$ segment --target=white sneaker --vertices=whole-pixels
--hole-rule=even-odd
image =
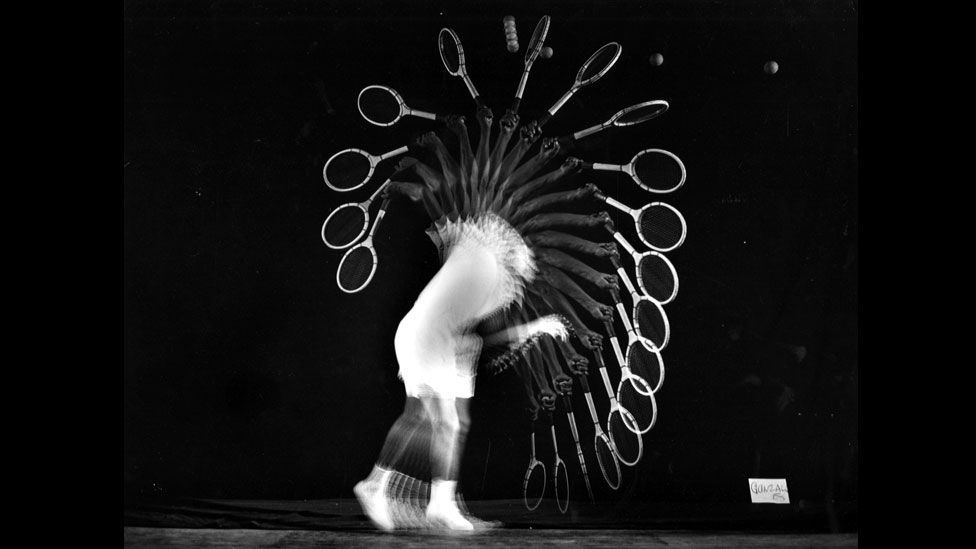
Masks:
[[[360,481],[354,488],[354,492],[366,515],[377,528],[386,531],[390,531],[394,529],[394,524],[390,514],[389,503],[384,494],[384,486],[379,483],[375,482]]]
[[[450,530],[463,531],[473,531],[474,527],[472,523],[463,517],[458,508],[453,504],[437,504],[428,506],[426,515],[428,520],[433,528],[445,528]]]

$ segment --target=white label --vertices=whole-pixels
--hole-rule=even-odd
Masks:
[[[764,503],[785,504],[789,504],[789,496],[786,479],[758,479],[749,478],[749,486],[752,503]]]

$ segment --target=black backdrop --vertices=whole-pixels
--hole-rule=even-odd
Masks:
[[[857,12],[852,2],[729,2],[687,1],[515,3],[271,2],[126,2],[124,12],[124,486],[129,497],[169,495],[238,498],[318,498],[345,496],[368,471],[403,400],[391,341],[398,322],[439,264],[419,208],[395,201],[377,239],[380,267],[368,290],[350,297],[337,290],[334,277],[341,253],[324,247],[317,231],[334,206],[369,195],[368,189],[339,196],[324,186],[320,169],[330,154],[348,146],[386,153],[435,125],[413,118],[386,129],[367,125],[356,112],[355,97],[365,84],[390,84],[416,109],[471,114],[472,103],[460,80],[447,76],[436,53],[436,32],[448,25],[461,35],[473,80],[498,115],[508,105],[521,70],[521,56],[506,53],[501,17],[515,15],[523,48],[538,17],[551,14],[553,58],[536,63],[522,106],[523,121],[539,114],[568,88],[579,65],[596,48],[612,39],[624,45],[623,57],[605,78],[570,101],[546,129],[557,136],[601,121],[623,106],[649,99],[668,99],[672,109],[657,121],[596,137],[576,153],[587,160],[624,163],[640,148],[661,147],[677,153],[689,168],[687,185],[663,199],[681,210],[690,224],[688,240],[670,255],[682,283],[677,300],[667,307],[674,335],[664,355],[669,372],[658,401],[662,413],[638,468],[625,470],[627,487],[616,499],[715,504],[748,502],[747,477],[786,478],[797,505],[857,501]],[[528,453],[526,431],[512,376],[480,377],[462,483],[468,498],[516,498]],[[586,178],[631,206],[654,200],[622,175],[596,174]],[[654,51],[665,55],[660,68],[647,62]],[[762,71],[769,59],[781,67],[773,76]]]

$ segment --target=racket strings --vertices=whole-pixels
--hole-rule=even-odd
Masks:
[[[360,153],[352,152],[348,152],[340,155],[333,158],[326,168],[325,175],[329,182],[335,187],[339,189],[351,189],[362,183],[369,173],[371,168],[371,164],[368,158]]]
[[[598,463],[604,478],[609,486],[615,490],[620,487],[621,474],[615,453],[608,438],[598,437],[594,438],[595,452]]]
[[[354,292],[359,290],[367,284],[372,276],[376,264],[374,254],[372,250],[365,246],[353,249],[349,252],[340,265],[338,275],[338,282],[341,288],[348,292]]]
[[[379,88],[371,88],[363,91],[360,97],[359,107],[368,120],[383,124],[390,124],[394,122],[401,113],[401,105],[397,98],[387,90]]]
[[[663,303],[669,301],[674,297],[677,283],[674,273],[665,261],[656,255],[647,255],[642,258],[638,267],[639,281],[644,292],[653,299]]]
[[[329,245],[340,248],[350,245],[364,233],[368,222],[366,213],[358,207],[344,207],[336,211],[326,222],[323,233],[325,240]]]
[[[634,374],[644,379],[651,389],[655,391],[663,382],[664,369],[663,362],[659,353],[650,350],[643,344],[638,342],[630,346],[627,357],[627,365]],[[636,417],[637,413],[629,409]],[[648,392],[645,388],[640,390],[644,392]]]
[[[524,498],[526,506],[530,510],[534,510],[541,502],[544,496],[545,489],[547,484],[546,471],[542,465],[536,464],[531,470],[524,486]]]
[[[642,455],[643,444],[640,435],[636,431],[637,429],[635,420],[632,425],[619,410],[609,416],[608,425],[608,435],[612,441],[618,457],[622,463],[629,466],[633,466],[638,462]]]
[[[650,247],[660,249],[671,249],[679,245],[683,241],[685,228],[681,217],[674,211],[664,206],[652,206],[643,211],[638,221],[638,230],[643,241]]]
[[[657,153],[648,153],[640,156],[633,162],[633,169],[636,176],[644,186],[654,191],[667,192],[674,190],[682,183],[683,173],[680,165],[671,157],[665,154]]]
[[[618,54],[618,49],[613,47],[602,47],[596,54],[584,70],[580,71],[580,82],[586,82],[594,77],[599,75],[604,69],[608,69],[608,65],[611,65],[614,59]]]
[[[635,309],[635,316],[637,323],[637,330],[640,335],[646,338],[656,345],[659,349],[663,349],[668,340],[669,332],[668,334],[669,327],[665,313],[661,307],[645,299],[638,302]]]
[[[643,394],[649,390],[644,384],[638,383],[632,378],[628,378],[620,384],[618,394],[621,406],[628,410],[635,420],[637,433],[646,433],[656,421],[657,410],[653,395]],[[628,430],[634,432],[635,425],[628,425]]]

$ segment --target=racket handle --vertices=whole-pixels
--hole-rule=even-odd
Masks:
[[[375,233],[382,221],[385,215],[388,206],[391,201],[391,197],[388,195],[385,196],[372,228],[369,234],[369,238],[371,239]]]
[[[537,127],[540,129],[551,119],[552,115],[548,112],[545,112],[540,118],[536,120]]]

